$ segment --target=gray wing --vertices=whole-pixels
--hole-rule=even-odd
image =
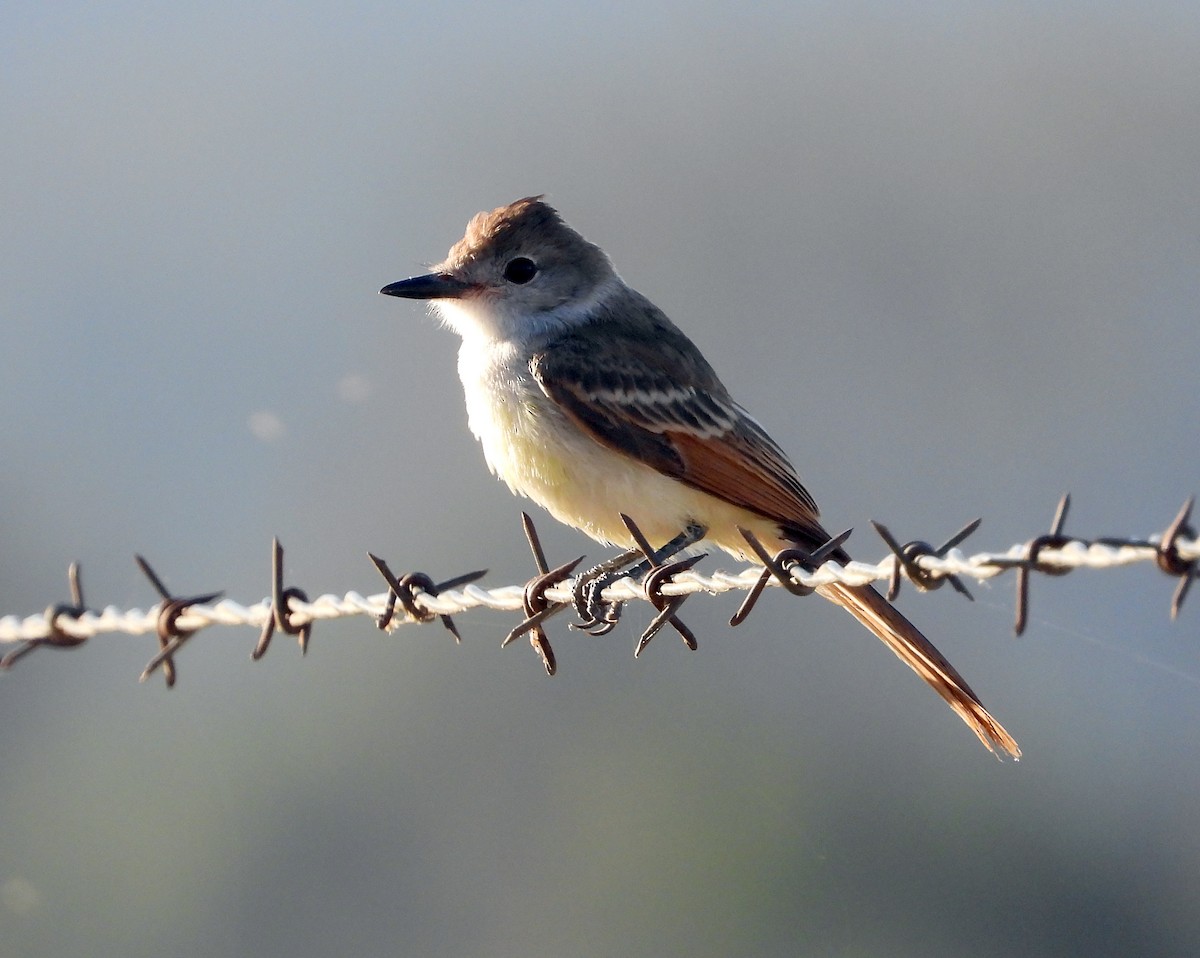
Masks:
[[[782,450],[731,397],[696,347],[656,309],[652,336],[615,322],[578,326],[544,344],[530,359],[530,369],[543,391],[582,429],[599,442],[695,488],[778,522],[786,534],[814,547],[828,538],[818,523],[818,509]]]

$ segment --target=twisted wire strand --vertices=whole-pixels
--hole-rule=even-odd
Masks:
[[[943,555],[919,554],[912,560],[936,582],[956,575],[982,582],[1019,567],[1038,572],[1084,568],[1102,570],[1160,560],[1163,535],[1154,535],[1142,540],[1070,541],[1038,550],[1035,563],[1028,558],[1036,539],[1014,545],[1004,552],[981,552],[969,556],[956,548]],[[137,636],[157,632],[162,602],[148,610],[105,607],[99,611],[85,610],[76,617],[44,614],[0,617],[0,643],[18,643],[52,638],[57,633],[79,640],[115,633]],[[417,590],[412,601],[429,616],[457,614],[479,608],[519,612],[523,607],[524,585],[510,585],[486,589],[474,584],[433,594]],[[261,628],[273,617],[271,598],[247,606],[229,599],[187,606],[173,621],[178,632],[191,632],[213,626],[245,626]],[[379,618],[388,606],[389,592],[365,596],[352,590],[341,596],[324,593],[311,601],[289,600],[290,621],[296,625],[360,615]],[[891,553],[875,564],[852,562],[844,567],[830,561],[811,572],[796,567],[789,570],[796,582],[808,587],[838,582],[854,585],[891,580],[899,560]],[[763,568],[755,566],[734,572],[683,572],[662,586],[661,594],[671,596],[751,590],[758,581]],[[625,577],[603,590],[605,600],[634,601],[648,599],[642,584]],[[1179,536],[1173,541],[1174,555],[1185,564],[1200,562],[1200,538]],[[567,578],[543,592],[548,601],[571,603],[576,579]],[[421,620],[405,614],[392,616],[388,628]]]

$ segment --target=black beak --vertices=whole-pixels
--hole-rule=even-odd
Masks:
[[[379,290],[381,294],[406,298],[428,300],[461,298],[471,288],[469,284],[463,282],[447,274],[429,274],[406,279],[386,286]]]

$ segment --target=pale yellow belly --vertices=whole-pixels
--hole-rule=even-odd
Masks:
[[[738,556],[745,556],[746,544],[736,527],[749,527],[770,549],[784,546],[774,522],[695,489],[596,442],[552,406],[551,400],[539,391],[535,394],[507,394],[502,401],[478,395],[468,403],[471,428],[482,444],[489,467],[516,493],[534,500],[561,521],[602,542],[627,547],[634,543],[620,518],[620,513],[631,515],[653,545],[662,545],[693,523],[700,523],[709,530],[707,540]]]

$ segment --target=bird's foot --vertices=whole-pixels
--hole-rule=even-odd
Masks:
[[[623,608],[623,601],[603,599],[604,590],[623,578],[629,577],[643,583],[661,614],[665,608],[656,597],[663,581],[671,575],[694,565],[698,558],[679,563],[668,563],[672,558],[704,538],[707,530],[698,524],[691,524],[659,550],[653,549],[632,519],[622,514],[622,519],[639,546],[610,559],[579,576],[574,589],[574,606],[581,620],[571,626],[597,636],[610,633],[619,621]],[[681,625],[673,614],[683,600],[680,596],[669,612],[657,619],[642,637],[638,647],[638,654],[652,636],[668,621],[673,625]],[[695,644],[689,633],[684,640],[694,649]]]
[[[610,633],[620,619],[623,602],[603,599],[604,590],[626,576],[640,577],[645,571],[639,571],[642,562],[628,569],[630,563],[643,554],[638,550],[632,548],[593,567],[580,575],[575,582],[573,605],[581,621],[571,624],[573,628],[598,636]]]

